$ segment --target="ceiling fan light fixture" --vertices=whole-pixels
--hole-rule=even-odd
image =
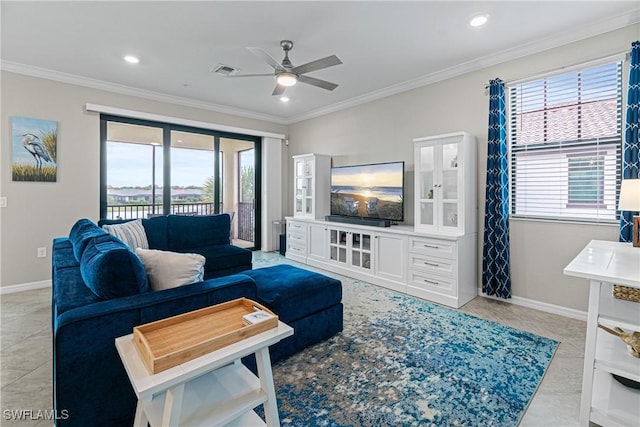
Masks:
[[[297,83],[298,77],[296,74],[287,72],[283,72],[278,74],[276,80],[279,85],[287,87],[295,85]]]

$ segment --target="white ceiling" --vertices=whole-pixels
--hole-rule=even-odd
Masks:
[[[164,1],[112,2],[27,2],[2,0],[1,5],[1,69],[158,99],[284,123],[290,123],[422,85],[444,77],[470,71],[639,22],[640,1],[413,1],[307,2],[233,1],[170,2]],[[278,42],[289,38],[295,45],[289,57],[295,66],[335,53],[344,63],[308,75],[340,84],[333,92],[302,84],[286,89],[291,101],[287,105],[271,94],[275,84],[273,77],[231,79],[212,73],[211,69],[220,63],[238,68],[244,73],[270,73],[272,69],[245,47],[261,47],[278,60],[284,56]],[[469,18],[480,13],[491,15],[488,24],[480,29],[470,28]],[[139,56],[140,64],[127,64],[121,58],[127,54]]]

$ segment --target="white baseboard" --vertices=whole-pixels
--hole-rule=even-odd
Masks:
[[[0,295],[26,291],[40,289],[44,288],[51,287],[51,280],[47,280],[43,281],[33,282],[27,283],[0,287]]]
[[[579,320],[586,321],[587,319],[587,312],[582,311],[543,302],[515,296],[513,296],[509,299],[505,299],[487,295],[483,293],[481,287],[478,290],[478,295],[487,298],[505,302],[534,309],[545,312]]]

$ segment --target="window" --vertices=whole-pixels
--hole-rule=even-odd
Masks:
[[[619,190],[621,154],[622,80],[622,63],[618,61],[572,71],[531,81],[509,85],[509,104],[511,156],[512,216],[519,217],[603,222],[616,220],[616,195]]]
[[[604,204],[604,156],[590,156],[568,157],[568,205],[591,207],[602,205]]]

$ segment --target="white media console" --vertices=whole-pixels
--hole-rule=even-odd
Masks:
[[[477,295],[477,226],[476,173],[477,143],[475,137],[465,131],[414,139],[414,225],[383,227],[359,224],[363,219],[344,218],[342,224],[339,217],[329,217],[332,221],[321,220],[330,212],[330,157],[313,154],[294,156],[294,217],[287,217],[287,258],[449,306],[459,308]],[[385,225],[389,221],[377,220]]]
[[[404,293],[456,308],[460,307],[477,295],[477,245],[475,233],[461,236],[444,236],[437,234],[416,233],[413,226],[394,226],[386,228],[331,222],[315,219],[287,217],[287,258]]]

